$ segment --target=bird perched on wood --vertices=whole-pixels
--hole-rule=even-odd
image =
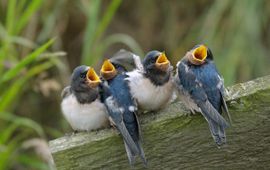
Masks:
[[[213,60],[213,56],[211,50],[204,45],[197,45],[190,51],[188,51],[181,61],[178,62],[177,67],[177,73],[175,77],[175,82],[179,92],[180,96],[187,107],[194,113],[194,111],[201,112],[204,117],[207,121],[209,125],[210,131],[217,145],[220,146],[226,143],[226,139],[225,130],[229,125],[225,119],[221,116],[222,110],[226,113],[230,121],[230,117],[226,103],[224,99],[224,94],[225,90],[223,80],[217,70]]]
[[[75,68],[72,74],[71,79],[71,84],[62,90],[62,99],[61,108],[64,116],[71,126],[75,131],[89,131],[107,127],[109,124],[105,106],[100,100],[99,89],[99,85],[101,82],[99,78],[94,69],[83,65]]]
[[[141,62],[135,59],[136,63],[136,69],[127,73],[128,78],[125,78],[129,81],[129,85],[131,92],[132,96],[135,98],[138,103],[140,110],[147,111],[154,111],[158,110],[162,108],[168,104],[172,98],[174,86],[173,87],[172,74],[173,66],[171,66],[170,62],[164,53],[157,51],[149,51],[146,55],[143,61]]]
[[[121,134],[123,138],[125,147],[130,164],[133,165],[135,162],[135,158],[137,155],[140,156],[143,161],[145,166],[147,164],[144,152],[142,147],[141,140],[140,126],[139,121],[137,117],[137,105],[130,92],[130,87],[129,89],[128,83],[126,79],[127,77],[125,68],[119,65],[112,63],[108,60],[105,60],[100,71],[101,75],[104,80],[102,84],[103,96],[103,100],[108,110],[109,118],[112,123],[118,130]]]

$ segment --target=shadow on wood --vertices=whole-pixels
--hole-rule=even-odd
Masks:
[[[227,138],[228,144],[220,149],[217,148],[210,134],[207,123],[201,115],[183,116],[188,112],[179,101],[172,104],[162,111],[155,113],[149,113],[140,116],[144,140],[143,145],[148,162],[148,169],[250,169],[264,169],[270,166],[270,76],[266,76],[246,83],[238,84],[228,88],[229,94],[227,101],[232,116],[233,126],[227,129]],[[130,169],[122,140],[115,130],[109,129],[96,132],[81,133],[64,137],[50,141],[50,147],[56,166],[58,170],[83,169]],[[134,169],[144,169],[140,159],[138,157]]]

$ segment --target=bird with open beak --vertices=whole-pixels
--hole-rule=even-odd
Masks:
[[[96,73],[93,68],[82,65],[75,68],[72,74],[71,79],[71,84],[62,90],[62,99],[61,106],[62,112],[64,116],[71,126],[75,131],[89,131],[98,129],[108,127],[109,125],[108,117],[106,112],[106,108],[100,100],[99,89],[99,85],[101,82],[98,75]]]
[[[173,66],[171,66],[170,62],[166,57],[165,53],[157,51],[151,51],[146,54],[144,59],[141,64],[137,64],[138,67],[132,71],[128,72],[127,75],[129,77],[125,78],[129,81],[129,86],[131,90],[131,93],[138,103],[140,110],[145,111],[155,111],[160,109],[164,107],[171,101],[173,94],[174,88],[172,78],[172,74]]]
[[[145,166],[147,164],[144,152],[142,147],[141,140],[140,126],[139,121],[137,117],[137,105],[130,92],[130,88],[129,87],[126,78],[127,77],[125,68],[119,65],[110,62],[110,60],[105,60],[103,64],[100,72],[101,76],[104,80],[102,84],[102,89],[103,93],[102,98],[108,111],[109,119],[114,126],[118,129],[123,138],[126,151],[129,161],[130,165],[132,166],[134,165],[136,156],[140,156]]]
[[[188,51],[181,61],[177,65],[175,80],[175,84],[179,92],[180,97],[186,106],[194,113],[194,111],[201,113],[207,121],[209,125],[210,131],[217,145],[220,146],[226,143],[226,139],[225,130],[229,125],[225,119],[221,115],[222,111],[224,111],[229,119],[230,121],[230,117],[226,103],[224,99],[224,94],[225,90],[223,80],[218,72],[213,60],[213,56],[211,50],[204,45],[197,45],[190,51]]]

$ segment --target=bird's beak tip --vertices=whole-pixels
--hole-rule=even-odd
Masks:
[[[194,64],[196,65],[200,65],[204,63],[207,57],[207,47],[204,45],[200,45],[200,46],[196,48],[190,53],[189,54],[191,55],[188,55],[189,61]]]
[[[162,52],[158,57],[155,64],[157,67],[158,68],[162,70],[166,71],[170,64],[170,62],[166,56],[164,52]]]
[[[102,77],[106,80],[113,78],[116,74],[117,72],[114,66],[110,61],[110,59],[109,61],[108,59],[104,61],[102,67],[100,71]]]
[[[98,86],[101,82],[100,78],[99,77],[93,68],[89,68],[87,72],[87,77],[86,75],[87,81],[90,87],[94,87],[93,88]]]
[[[194,59],[198,60],[199,61],[204,61],[206,59],[207,55],[207,47],[204,45],[200,45],[200,46],[196,48],[193,52],[193,55]]]
[[[169,61],[166,56],[164,52],[162,53],[158,56],[158,57],[156,61],[156,63],[161,64],[168,63]]]

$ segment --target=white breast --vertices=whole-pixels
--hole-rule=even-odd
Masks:
[[[82,131],[84,130],[88,131],[103,128],[108,126],[108,119],[105,106],[98,99],[93,102],[89,104],[81,104],[77,101],[76,97],[72,94],[71,94],[64,99],[61,104],[61,108],[64,116],[74,130]]]
[[[171,80],[167,83],[161,86],[157,86],[152,83],[149,79],[144,77],[141,72],[137,71],[139,70],[135,70],[126,74],[130,77],[126,79],[129,80],[129,85],[133,96],[138,102],[139,108],[144,110],[151,111],[157,110],[164,107],[166,105],[167,105],[172,97],[173,91],[173,84]]]

